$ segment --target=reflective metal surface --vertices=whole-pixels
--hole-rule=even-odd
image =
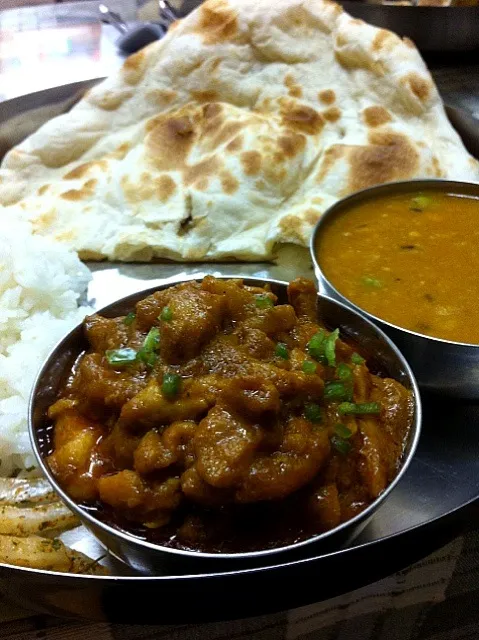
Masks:
[[[406,471],[412,459],[419,440],[421,421],[421,401],[415,379],[407,363],[397,348],[380,329],[348,307],[329,298],[318,295],[318,314],[320,321],[330,328],[340,328],[342,338],[350,338],[365,353],[370,354],[377,366],[389,376],[401,382],[413,394],[415,408],[413,422],[406,442],[404,455],[399,472],[387,489],[362,512],[350,520],[330,530],[303,541],[283,547],[246,553],[228,554],[200,553],[155,545],[102,522],[90,512],[78,506],[58,483],[45,460],[50,444],[44,442],[44,435],[50,423],[47,417],[48,408],[57,400],[62,387],[79,355],[89,347],[84,337],[83,322],[69,332],[53,349],[43,365],[33,386],[29,409],[29,424],[32,446],[39,465],[67,506],[76,513],[83,523],[115,557],[122,559],[139,572],[153,574],[161,573],[171,566],[171,570],[182,573],[192,573],[229,568],[261,566],[277,561],[280,553],[283,560],[307,553],[312,549],[320,550],[323,542],[327,540],[330,545],[353,539],[368,520],[392,492]],[[185,281],[183,277],[175,282],[164,283],[122,298],[99,310],[100,314],[107,317],[125,315],[134,309],[136,303],[157,291]],[[288,303],[287,283],[269,279],[245,278],[245,284],[252,286],[262,286],[267,282],[281,303]]]
[[[441,7],[427,6],[421,7],[374,4],[355,0],[340,0],[340,3],[348,13],[369,23],[379,27],[391,30],[401,36],[410,38],[420,50],[428,52],[435,51],[443,52],[448,51],[470,51],[479,49],[479,31],[477,27],[479,22],[479,7]]]
[[[265,568],[177,576],[172,573],[154,577],[140,577],[123,564],[106,559],[112,573],[110,577],[65,575],[0,565],[0,589],[7,597],[41,612],[126,623],[172,624],[240,618],[293,608],[333,597],[380,579],[418,560],[442,545],[478,517],[479,489],[479,404],[423,394],[423,427],[417,452],[407,472],[392,494],[355,540],[330,550],[312,551],[303,559],[278,563]],[[172,264],[141,265],[97,263],[88,265],[94,272],[88,296],[99,308],[120,297],[168,279],[198,274],[207,269],[215,275],[226,274],[289,280],[298,275],[314,276],[307,250],[301,259],[284,252],[277,264],[218,265]],[[0,155],[10,147],[6,141],[30,134],[49,118],[64,110],[83,87],[78,83],[0,103]],[[479,156],[479,125],[469,113],[447,107],[448,116],[471,153]],[[96,558],[102,552],[93,537],[82,527],[68,534],[68,540],[78,549]],[[469,84],[467,72],[457,70],[453,76]],[[453,86],[449,97],[456,96]],[[439,84],[446,89],[451,85]]]
[[[369,313],[355,304],[340,293],[323,273],[317,255],[317,247],[322,235],[333,217],[341,214],[349,208],[367,200],[394,194],[410,192],[413,184],[415,190],[425,192],[429,190],[440,191],[444,193],[457,193],[479,198],[479,185],[475,184],[442,180],[415,180],[387,184],[365,189],[341,200],[325,212],[316,226],[311,239],[310,250],[316,274],[323,290],[332,297],[348,305],[368,318],[383,329],[397,345],[403,353],[411,366],[421,387],[426,390],[462,398],[479,399],[479,345],[463,344],[440,339],[424,335],[396,326]]]

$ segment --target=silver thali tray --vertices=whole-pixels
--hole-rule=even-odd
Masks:
[[[477,517],[479,500],[479,404],[423,396],[424,422],[420,444],[413,462],[402,480],[368,525],[354,541],[345,542],[342,548],[307,548],[303,555],[287,561],[273,556],[270,566],[190,575],[180,568],[174,575],[166,569],[164,575],[141,576],[110,558],[105,559],[111,576],[87,576],[64,574],[0,565],[0,591],[7,597],[41,612],[122,623],[171,624],[221,620],[258,615],[301,606],[333,597],[378,580],[420,559],[448,541]],[[120,264],[104,263],[88,264],[94,273],[87,296],[96,307],[104,306],[119,297],[173,279],[206,273],[238,275],[286,280],[302,275],[314,277],[307,250],[301,260],[289,260],[286,251],[277,264]],[[66,110],[95,80],[51,89],[0,104],[0,156],[48,119]],[[479,121],[461,111],[448,108],[448,116],[471,153],[479,157]],[[64,535],[65,542],[95,558],[105,554],[97,542],[81,527]]]

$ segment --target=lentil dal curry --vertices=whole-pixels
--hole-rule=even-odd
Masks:
[[[393,324],[412,331],[452,341],[479,344],[479,288],[478,284],[479,262],[479,199],[472,197],[428,190],[423,193],[412,192],[373,198],[349,207],[328,221],[316,247],[318,262],[325,276],[341,294],[366,311]]]
[[[129,315],[110,319],[93,314],[84,324],[89,347],[77,362],[59,400],[48,411],[54,423],[53,446],[48,462],[59,482],[72,498],[96,511],[97,516],[136,535],[172,547],[210,552],[242,552],[284,546],[330,529],[358,514],[386,488],[398,472],[413,413],[413,396],[397,381],[371,374],[364,358],[337,336],[317,323],[316,290],[312,282],[300,278],[288,286],[289,304],[280,304],[270,289],[245,286],[241,280],[222,281],[208,276],[201,282],[187,282],[157,292],[139,302]]]

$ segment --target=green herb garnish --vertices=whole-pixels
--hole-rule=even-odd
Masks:
[[[160,335],[158,327],[152,327],[148,333],[145,339],[142,347],[138,353],[138,359],[146,364],[151,367],[156,363],[157,357],[155,351],[158,347],[160,342]]]
[[[321,408],[318,404],[314,403],[309,403],[305,405],[304,412],[306,419],[315,424],[322,422],[322,412]]]
[[[333,447],[342,455],[346,455],[350,452],[352,447],[350,443],[346,440],[337,436],[333,435],[330,440]]]
[[[326,339],[326,332],[322,329],[311,337],[307,345],[307,350],[309,355],[315,360],[322,363],[326,363],[324,344]]]
[[[180,390],[181,384],[181,377],[177,374],[167,372],[164,374],[161,389],[164,396],[169,399],[172,399],[177,396]]]
[[[305,360],[302,364],[302,371],[307,374],[315,374],[316,372],[317,366],[313,361],[309,360]]]
[[[130,326],[134,321],[136,317],[136,314],[133,312],[129,312],[125,317],[123,321],[124,324],[128,326]]]
[[[148,352],[154,351],[159,345],[160,339],[160,335],[158,327],[152,327],[148,333],[143,344],[142,350],[143,349]]]
[[[161,315],[160,313],[159,319],[165,322],[169,322],[173,319],[173,314],[169,306],[165,306],[162,310]]]
[[[380,288],[383,286],[381,281],[379,279],[369,276],[362,276],[361,278],[361,282],[365,285],[372,288]]]
[[[333,332],[328,335],[324,342],[324,351],[327,362],[329,366],[335,366],[336,362],[336,358],[335,349],[336,342],[339,336],[339,329],[335,329]]]
[[[349,439],[353,434],[353,432],[345,425],[341,423],[337,423],[334,427],[335,434],[339,437],[343,439]]]
[[[431,204],[432,200],[429,196],[423,195],[421,194],[412,198],[411,201],[410,210],[414,211],[421,212]]]
[[[342,382],[329,382],[325,384],[324,391],[324,396],[325,400],[332,401],[348,401],[352,400],[352,390],[350,386]]]
[[[105,353],[108,363],[113,366],[120,366],[134,363],[137,357],[137,353],[134,349],[130,348],[120,348],[122,349],[107,350]]]
[[[255,296],[255,304],[257,308],[264,309],[270,308],[274,306],[274,302],[272,298],[266,294],[259,294]]]
[[[351,362],[356,365],[360,365],[365,362],[365,359],[357,353],[356,352],[352,354],[351,358]]]
[[[372,414],[376,414],[380,413],[381,409],[380,404],[376,402],[361,403],[343,402],[338,407],[338,412],[342,415],[353,415]]]
[[[285,343],[279,342],[276,346],[275,351],[275,355],[285,360],[289,360],[289,353],[287,347]]]
[[[344,363],[340,363],[337,368],[336,371],[336,375],[339,380],[346,381],[352,381],[352,373],[351,369],[348,365]]]

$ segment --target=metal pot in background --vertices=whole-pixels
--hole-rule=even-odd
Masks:
[[[409,37],[422,52],[446,52],[479,50],[479,7],[461,7],[401,6],[374,4],[352,0],[340,0],[339,4],[352,16],[363,20],[373,25],[393,31],[402,37]]]

